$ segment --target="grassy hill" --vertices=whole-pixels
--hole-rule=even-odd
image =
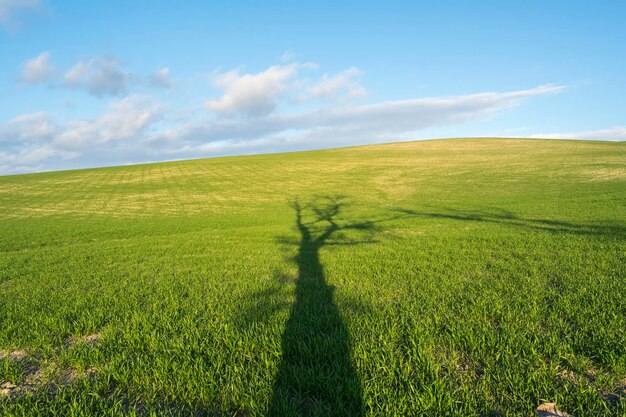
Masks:
[[[502,416],[535,415],[538,404],[552,402],[575,416],[625,416],[626,408],[626,143],[501,139],[456,139],[367,146],[321,151],[211,159],[0,177],[0,374],[2,415],[189,415]]]

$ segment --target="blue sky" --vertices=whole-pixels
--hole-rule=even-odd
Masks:
[[[0,0],[0,174],[6,174],[213,156],[299,150],[427,138],[480,136],[555,137],[601,140],[626,140],[626,3],[622,1],[446,1],[369,2],[365,1],[281,1],[213,2]]]

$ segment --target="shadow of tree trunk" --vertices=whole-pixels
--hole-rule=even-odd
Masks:
[[[302,206],[296,201],[292,206],[296,215],[296,223],[300,236],[298,251],[295,261],[298,267],[295,300],[282,337],[282,359],[275,381],[268,416],[362,416],[363,410],[361,384],[350,359],[350,348],[348,332],[333,298],[333,287],[327,283],[319,257],[320,250],[335,232],[342,229],[335,220],[342,206],[338,200],[329,199],[321,206]],[[309,224],[303,221],[303,209],[314,214],[315,220]]]

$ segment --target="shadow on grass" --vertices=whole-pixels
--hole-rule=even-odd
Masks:
[[[507,210],[496,208],[490,208],[479,210],[463,210],[451,208],[442,208],[435,211],[422,211],[407,209],[397,209],[393,211],[406,218],[446,219],[473,222],[482,222],[496,224],[518,228],[561,234],[567,234],[601,236],[624,239],[626,238],[626,227],[621,225],[604,223],[590,224],[581,224],[551,219],[527,218],[521,217]]]
[[[334,299],[333,288],[326,280],[325,272],[320,260],[320,249],[333,245],[354,245],[377,242],[372,238],[373,233],[381,230],[382,224],[395,221],[405,221],[423,219],[429,221],[438,219],[458,221],[494,223],[505,226],[553,233],[604,236],[624,238],[626,231],[622,226],[609,225],[577,224],[558,220],[523,218],[503,209],[461,210],[446,208],[429,211],[409,209],[392,209],[390,216],[364,221],[348,221],[344,212],[347,205],[345,198],[340,196],[321,196],[306,204],[296,200],[291,205],[295,215],[295,221],[299,236],[297,243],[297,253],[294,259],[298,269],[294,302],[282,336],[282,357],[274,383],[267,416],[361,416],[365,413],[361,383],[351,360],[351,350],[349,334]],[[358,240],[345,238],[348,231],[358,231],[366,233],[367,238]],[[295,241],[283,240],[287,245]]]
[[[282,358],[275,381],[269,409],[269,416],[307,416],[330,415],[359,417],[364,413],[361,384],[350,358],[350,345],[348,332],[333,298],[333,287],[326,282],[325,273],[320,261],[320,249],[326,245],[356,245],[367,241],[350,241],[343,238],[340,232],[350,230],[372,232],[376,227],[373,222],[339,223],[339,216],[347,203],[341,196],[333,197],[325,196],[305,205],[296,200],[292,204],[300,237],[295,259],[298,269],[294,303],[282,337]]]

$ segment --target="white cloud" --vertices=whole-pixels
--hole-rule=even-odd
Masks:
[[[151,75],[149,80],[151,85],[155,87],[163,88],[168,89],[172,87],[173,83],[170,78],[170,71],[168,67],[165,67],[158,70]]]
[[[281,62],[284,63],[288,63],[294,61],[296,57],[296,53],[292,51],[286,51],[282,54],[281,58]]]
[[[264,71],[254,74],[240,74],[239,70],[234,70],[217,75],[213,81],[213,85],[224,90],[224,94],[219,98],[210,100],[205,103],[206,108],[215,112],[225,114],[238,114],[250,117],[266,116],[275,110],[280,96],[292,87],[288,84],[295,77],[302,65],[297,64],[271,66]]]
[[[126,92],[130,78],[128,73],[121,68],[121,62],[116,58],[110,55],[103,55],[103,56],[79,62],[65,73],[63,77],[63,84],[69,87],[84,89],[88,93],[98,97],[109,95],[120,95]]]
[[[207,109],[220,114],[233,115],[240,115],[246,117],[261,117],[269,115],[276,110],[280,101],[287,93],[299,91],[300,102],[311,99],[328,99],[364,97],[367,91],[359,84],[358,79],[363,73],[358,68],[353,67],[333,75],[324,74],[321,79],[311,85],[311,81],[296,78],[302,68],[312,69],[317,68],[316,64],[292,63],[272,66],[261,72],[252,74],[242,74],[237,69],[216,75],[213,80],[213,85],[225,91],[221,97],[209,100],[204,104]]]
[[[345,104],[324,106],[292,113],[278,112],[270,113],[278,104],[267,105],[253,94],[250,100],[239,100],[236,109],[244,114],[255,114],[254,118],[227,118],[208,114],[195,119],[175,117],[175,111],[167,118],[159,104],[147,97],[131,96],[112,102],[106,112],[96,118],[57,123],[44,113],[24,115],[0,125],[0,170],[6,173],[27,169],[67,168],[69,163],[61,162],[73,158],[70,166],[92,166],[202,156],[299,150],[384,142],[411,138],[416,132],[430,127],[449,126],[492,116],[499,111],[519,105],[530,98],[561,92],[564,86],[540,86],[535,88],[506,92],[494,92],[457,96],[397,100],[365,105]],[[260,81],[252,75],[248,81],[241,81],[245,76],[238,73],[226,73],[223,83],[230,87],[241,82],[255,84],[260,90],[276,92],[295,87],[284,87],[285,83],[295,82],[291,74],[273,74],[270,81]],[[234,97],[240,98],[236,87]],[[278,96],[269,94],[278,102]]]
[[[55,69],[51,61],[49,52],[43,52],[37,56],[26,61],[21,72],[21,81],[26,84],[36,84],[50,80],[54,75]]]
[[[574,132],[562,133],[549,133],[533,135],[531,137],[537,138],[558,139],[571,139],[594,140],[619,141],[626,141],[626,127],[621,126],[619,127],[615,127],[604,129]]]
[[[82,90],[87,93],[97,97],[126,95],[132,83],[136,85],[138,81],[151,87],[168,89],[174,86],[170,76],[170,71],[168,67],[164,67],[147,76],[134,77],[130,73],[123,69],[122,62],[117,58],[111,55],[106,55],[77,62],[77,63],[63,73],[53,65],[50,53],[46,51],[28,60],[23,64],[20,77],[22,83],[32,85],[47,82],[50,87],[62,87]]]
[[[42,168],[38,163],[51,157],[58,156],[59,152],[54,150],[49,144],[58,130],[57,126],[50,121],[46,113],[40,112],[29,114],[20,115],[0,126],[0,172],[6,173],[31,172]]]
[[[12,141],[22,141],[43,140],[50,137],[56,130],[56,126],[50,122],[46,113],[42,112],[20,115],[11,120],[0,128],[0,143]]]
[[[167,152],[189,155],[210,151],[215,154],[240,150],[251,152],[278,151],[353,145],[398,140],[400,135],[406,135],[429,127],[447,126],[484,118],[504,109],[513,107],[532,97],[561,92],[565,87],[557,86],[541,86],[531,89],[500,93],[484,93],[460,96],[391,101],[371,105],[349,106],[337,108],[323,108],[299,113],[270,115],[252,120],[242,119],[212,119],[172,128],[150,139],[155,145],[168,147]]]
[[[54,139],[52,143],[55,147],[60,148],[74,150],[115,141],[132,140],[137,139],[146,128],[161,117],[162,113],[159,105],[146,97],[138,96],[130,96],[110,104],[107,112],[95,119],[71,121],[64,128]]]
[[[58,161],[69,158],[75,158],[88,154],[94,155],[116,153],[123,155],[126,149],[138,148],[142,140],[149,136],[147,132],[163,116],[159,104],[146,97],[138,96],[130,96],[110,104],[108,110],[97,118],[71,121],[63,125],[53,122],[46,113],[38,113],[21,115],[0,126],[0,172],[8,173],[36,170],[50,160]]]
[[[318,98],[335,98],[339,96],[350,98],[354,98],[363,97],[367,95],[366,91],[359,83],[357,79],[364,73],[354,66],[350,68],[331,76],[324,74],[321,80],[309,88],[307,92],[307,97]]]
[[[29,11],[37,11],[41,9],[41,0],[0,0],[0,25],[6,30],[11,31],[16,30],[19,26],[19,15]]]

